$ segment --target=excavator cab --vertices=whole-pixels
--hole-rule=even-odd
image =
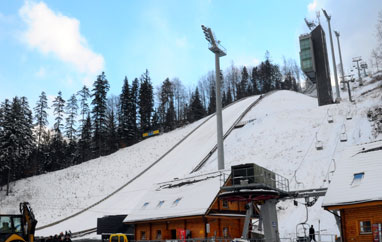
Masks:
[[[0,241],[8,242],[9,241],[25,241],[24,239],[25,235],[23,229],[23,220],[21,215],[0,215]]]
[[[16,215],[0,215],[0,242],[34,242],[34,235],[35,229],[37,222],[34,217],[33,213],[28,202],[23,202],[25,203],[20,203],[20,214]]]

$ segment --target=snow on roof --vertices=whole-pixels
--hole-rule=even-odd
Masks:
[[[382,200],[382,141],[378,141],[376,142],[359,145],[349,148],[344,154],[341,160],[338,168],[329,187],[323,202],[322,206],[325,207],[340,205],[354,204],[372,201],[377,201]]]
[[[223,185],[225,177],[229,177],[221,172],[214,172],[207,174],[181,179],[176,179],[170,182],[161,183],[157,184],[156,189],[148,190],[146,193],[133,209],[127,211],[128,215],[123,222],[130,222],[154,220],[177,217],[201,215],[205,214],[219,192],[222,185]]]

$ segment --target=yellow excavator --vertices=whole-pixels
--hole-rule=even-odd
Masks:
[[[34,242],[34,235],[37,222],[35,218],[32,210],[28,202],[21,202],[20,205],[20,214],[14,215],[0,215],[0,242]]]

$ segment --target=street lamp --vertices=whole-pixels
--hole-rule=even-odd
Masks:
[[[212,32],[211,28],[201,25],[203,31],[206,39],[209,43],[209,50],[215,54],[215,69],[216,91],[216,106],[217,128],[217,135],[218,157],[218,170],[224,169],[224,157],[223,136],[222,113],[221,94],[220,66],[219,58],[226,55],[226,50],[220,45],[220,41],[216,40],[216,39]]]
[[[338,81],[336,65],[334,51],[333,41],[332,38],[331,27],[330,22],[331,18],[323,8],[322,10],[328,22],[329,33],[330,37],[331,46],[332,56],[333,65],[335,81],[336,89],[337,98],[336,101],[339,102],[340,100],[340,94]]]
[[[352,102],[350,87],[349,81],[347,81],[346,83],[343,65],[341,51],[339,39],[340,33],[336,31],[334,31],[335,34],[337,38],[338,47],[340,60],[341,69],[342,79],[343,87],[347,82],[348,93],[349,97],[349,101]]]

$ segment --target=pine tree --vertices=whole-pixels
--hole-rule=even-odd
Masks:
[[[164,82],[162,84],[160,90],[160,97],[159,116],[160,120],[159,122],[164,126],[166,131],[172,130],[173,129],[169,126],[173,127],[174,125],[175,113],[171,113],[175,110],[173,101],[174,97],[173,86],[169,79],[170,78],[166,78]],[[170,110],[171,101],[173,106],[174,110]],[[170,114],[168,113],[171,112]]]
[[[78,107],[76,95],[73,94],[67,102],[65,109],[67,117],[66,120],[66,125],[65,127],[66,131],[66,135],[68,138],[70,142],[71,142],[75,141],[76,131],[75,127],[76,125],[76,121],[77,117]]]
[[[211,114],[215,112],[216,110],[216,97],[215,86],[213,85],[211,85],[210,90],[210,96],[208,110],[208,114]],[[223,98],[224,99],[224,96],[225,96],[223,92]],[[224,101],[224,100],[223,101],[224,104]],[[222,105],[225,106],[223,105],[225,104]]]
[[[171,98],[170,102],[169,107],[166,113],[166,116],[164,126],[165,131],[170,131],[174,129],[175,127],[175,109],[173,100]]]
[[[80,162],[83,162],[93,158],[91,150],[88,148],[91,147],[92,141],[92,134],[91,136],[92,131],[90,114],[88,114],[87,118],[86,118],[81,130],[81,137],[78,143],[79,148],[79,158]]]
[[[62,97],[62,94],[60,90],[58,93],[58,96],[54,99],[53,104],[54,112],[53,112],[56,117],[55,118],[54,129],[57,134],[61,135],[61,130],[62,130],[64,125],[63,123],[64,109],[65,105],[65,101]]]
[[[131,103],[131,99],[130,101],[131,96],[130,92],[131,92],[128,81],[127,77],[125,77],[124,82],[122,89],[122,93],[120,95],[120,120],[118,129],[121,142],[121,143],[125,144],[122,146],[125,146],[128,142],[128,140],[131,140],[129,126],[129,115],[130,117],[129,111],[131,111],[131,107],[130,109],[129,106]]]
[[[251,76],[252,88],[252,94],[254,95],[258,95],[260,93],[257,82],[258,82],[259,78],[259,73],[257,72],[259,72],[257,67],[253,67],[252,70]]]
[[[132,143],[136,143],[138,141],[139,137],[137,125],[138,115],[139,91],[139,82],[137,78],[136,77],[132,83],[131,92],[130,91],[131,97],[128,99],[130,100],[128,108],[129,108],[128,114],[129,113],[128,121],[129,125],[128,128],[131,132],[132,134]]]
[[[79,96],[80,106],[79,105],[81,118],[80,121],[80,128],[82,128],[86,121],[86,119],[89,113],[89,110],[88,99],[91,97],[89,89],[84,85],[82,89],[76,93]]]
[[[15,156],[16,152],[17,140],[14,134],[14,126],[12,114],[12,106],[9,100],[5,99],[1,106],[2,112],[2,119],[0,124],[1,128],[0,139],[0,163],[2,168],[6,166],[11,171],[12,181],[14,178],[14,167],[18,158]]]
[[[190,114],[189,121],[192,122],[193,122],[200,119],[204,117],[206,112],[201,102],[198,88],[196,88],[195,91],[192,96],[190,103]]]
[[[93,150],[96,157],[101,156],[106,149],[105,139],[107,131],[107,93],[110,87],[104,72],[98,76],[96,81],[94,83],[92,91],[92,95],[93,99],[91,104],[93,105],[92,111],[93,131]]]
[[[150,130],[151,126],[151,117],[153,110],[153,89],[149,75],[149,73],[147,69],[146,72],[141,76],[140,80],[139,101],[140,126],[141,131],[146,131]]]
[[[230,87],[229,86],[227,92],[226,97],[227,101],[227,105],[233,102],[232,96],[232,92]]]
[[[237,88],[237,99],[240,99],[248,95],[247,93],[248,83],[248,79],[249,77],[248,72],[246,67],[244,66],[241,73],[241,80]]]
[[[36,121],[35,125],[37,129],[36,133],[37,137],[37,153],[38,153],[41,142],[42,135],[44,134],[44,129],[48,124],[48,118],[47,120],[48,115],[46,110],[49,109],[45,92],[42,92],[38,100],[34,109],[35,115],[35,121]]]
[[[34,171],[30,171],[25,167],[29,167],[29,165],[32,161],[32,155],[34,151],[35,147],[35,138],[33,134],[33,121],[32,112],[30,109],[28,101],[26,97],[21,97],[20,101],[21,109],[20,119],[21,119],[20,125],[21,133],[20,138],[19,136],[20,142],[20,146],[22,149],[21,154],[20,154],[22,162],[22,166],[25,171],[24,174],[27,175],[32,175]]]
[[[107,119],[107,132],[106,139],[107,141],[106,145],[107,147],[105,155],[110,154],[118,150],[118,139],[116,127],[114,110],[112,109],[108,112]]]
[[[26,97],[20,98],[14,97],[11,104],[7,99],[2,105],[1,109],[3,114],[0,123],[1,128],[0,139],[0,164],[8,166],[11,170],[11,176],[12,180],[18,179],[24,177],[27,170],[25,169],[28,165],[30,156],[33,151],[33,144],[34,142],[32,132],[32,118]]]

